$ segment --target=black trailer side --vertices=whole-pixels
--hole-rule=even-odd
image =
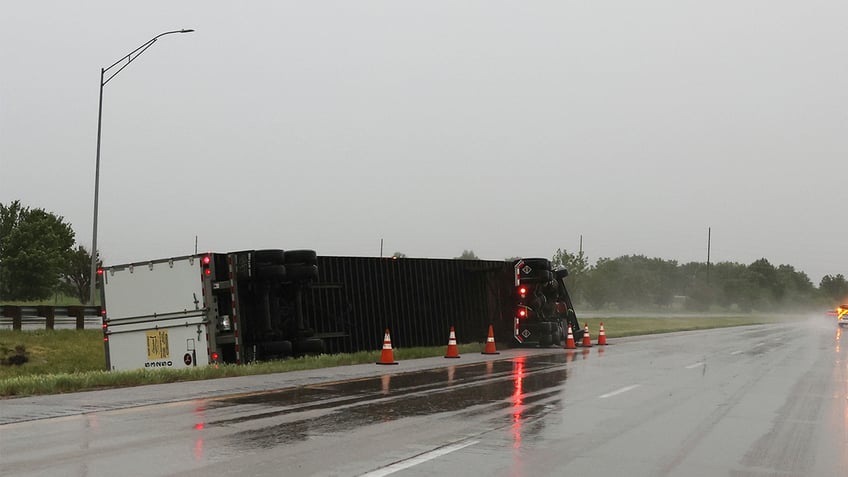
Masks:
[[[318,256],[319,280],[303,292],[304,321],[313,327],[316,337],[324,338],[328,353],[381,349],[384,329],[390,329],[393,347],[438,346],[447,344],[450,327],[454,325],[459,342],[484,342],[490,324],[495,327],[497,341],[506,341],[510,339],[514,308],[512,277],[513,268],[511,262],[476,260]]]

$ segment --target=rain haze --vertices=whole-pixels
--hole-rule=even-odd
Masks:
[[[682,262],[706,261],[708,228],[711,232],[711,260],[747,263],[762,258],[806,272],[816,285],[824,274],[848,274],[846,194],[848,127],[848,4],[843,1],[497,1],[229,2],[224,1],[144,2],[6,2],[0,22],[0,204],[15,200],[56,213],[73,225],[78,243],[91,246],[100,71],[159,33],[188,27],[196,32],[164,36],[104,87],[103,102],[98,247],[106,264],[183,255],[199,250],[226,251],[261,248],[311,248],[323,255],[379,256],[399,251],[413,257],[455,257],[470,248],[482,259],[551,255],[559,248],[577,252],[581,241],[589,259],[639,254]]]

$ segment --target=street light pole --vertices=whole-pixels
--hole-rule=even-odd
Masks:
[[[106,68],[101,68],[98,116],[96,153],[95,180],[93,215],[93,225],[90,273],[90,290],[89,301],[92,306],[95,302],[95,295],[97,268],[97,241],[98,219],[99,189],[100,161],[101,130],[102,122],[103,89],[106,84],[161,37],[169,34],[194,32],[194,29],[183,29],[160,33]],[[107,78],[105,74],[120,64],[123,64]]]

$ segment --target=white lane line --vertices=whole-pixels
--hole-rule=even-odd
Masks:
[[[699,362],[698,362],[685,367],[685,369],[691,369],[703,366],[706,363],[703,361]]]
[[[362,477],[381,477],[390,475],[400,471],[428,461],[462,449],[469,446],[479,443],[479,441],[475,440],[455,444],[435,449],[435,450],[423,453],[408,459],[397,462],[385,467],[362,475]]]
[[[637,385],[633,385],[622,388],[600,396],[598,397],[602,399],[611,397],[620,394],[630,391],[640,386],[639,384],[635,384]]]
[[[765,342],[760,342],[751,346],[751,348],[756,348],[762,346],[766,344]],[[734,355],[742,354],[745,351],[743,350],[738,350],[731,353],[729,354]]]

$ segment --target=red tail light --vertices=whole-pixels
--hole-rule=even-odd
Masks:
[[[205,275],[211,275],[212,271],[211,270],[211,255],[205,255],[201,257],[201,261],[200,261],[204,276]]]

